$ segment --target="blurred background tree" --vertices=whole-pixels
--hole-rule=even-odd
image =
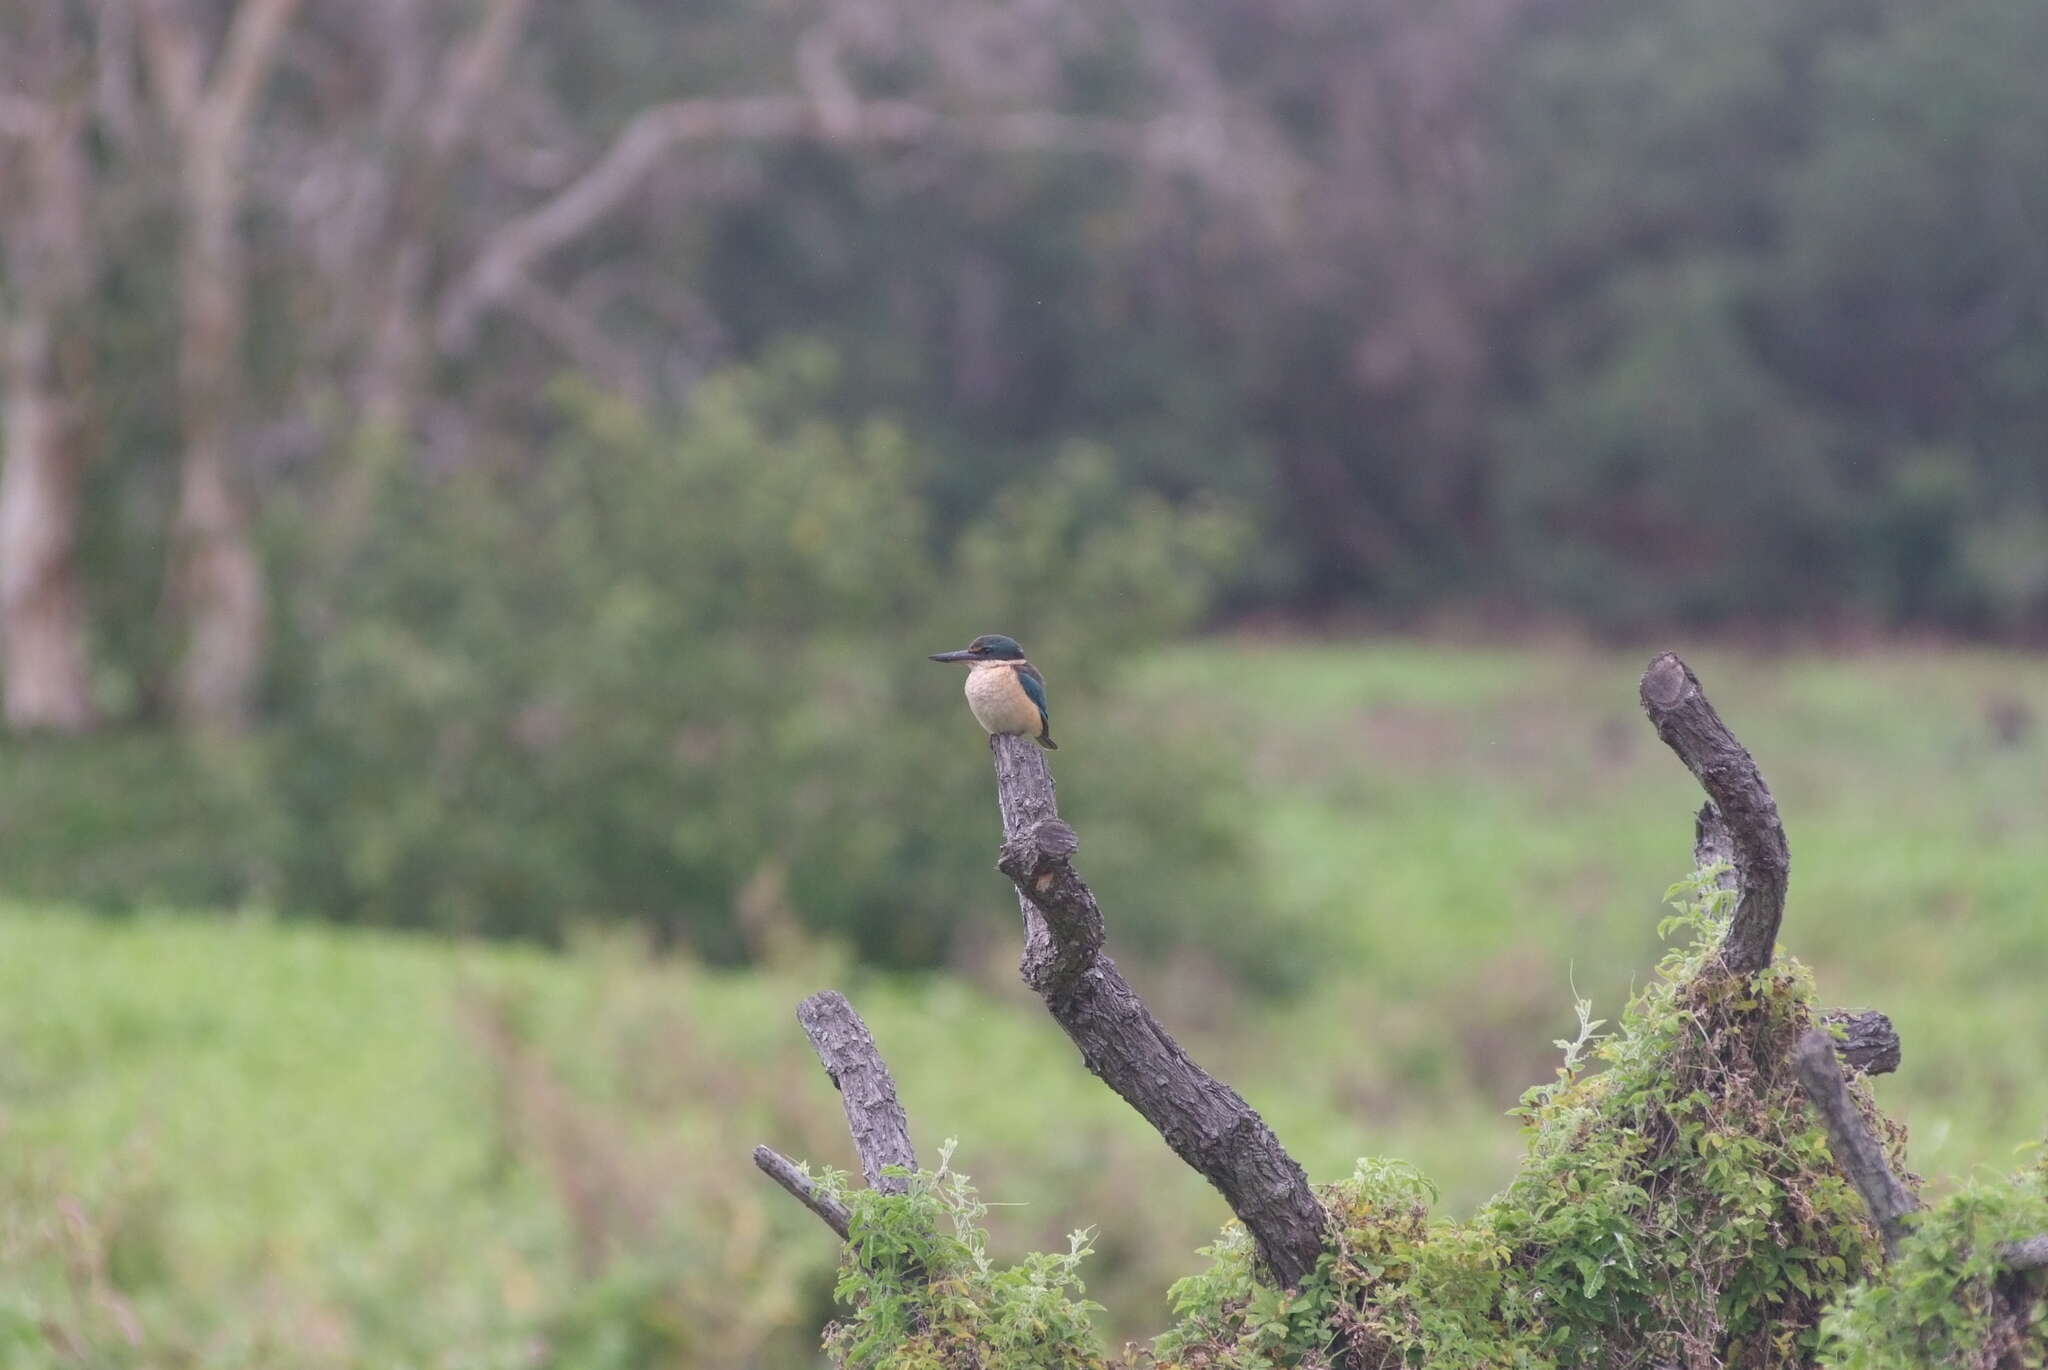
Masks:
[[[640,916],[720,957],[745,953],[734,902],[748,889],[892,962],[939,957],[947,863],[916,864],[931,889],[883,896],[911,838],[953,851],[962,794],[902,773],[893,720],[929,689],[920,653],[986,627],[1013,630],[1055,662],[1062,700],[1101,682],[1110,658],[1221,614],[1505,610],[1628,632],[1659,624],[1886,625],[2027,638],[2048,630],[2048,356],[2043,317],[2048,21],[2022,0],[1977,0],[1934,13],[1876,0],[1790,10],[1761,3],[1131,4],[696,4],[264,0],[9,0],[4,95],[8,451],[0,495],[0,607],[10,724],[20,732],[120,729],[130,750],[173,741],[167,776],[249,816],[214,860],[100,862],[95,898],[264,898],[341,917],[553,936],[572,917]],[[862,792],[927,796],[886,824]]]

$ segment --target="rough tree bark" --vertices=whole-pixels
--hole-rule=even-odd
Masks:
[[[246,280],[241,238],[242,162],[258,100],[299,0],[244,0],[235,7],[211,74],[207,74],[206,40],[199,18],[177,0],[149,0],[142,10],[144,47],[157,100],[175,134],[180,185],[179,283],[181,317],[179,383],[184,446],[172,551],[171,591],[187,634],[172,686],[180,718],[200,728],[236,733],[247,725],[264,650],[266,606],[264,576],[251,537],[249,513],[234,483],[235,450],[243,415]]]
[[[1731,862],[1738,896],[1735,911],[1722,944],[1722,963],[1735,975],[1754,974],[1770,964],[1783,911],[1789,875],[1789,851],[1776,804],[1751,755],[1728,730],[1706,698],[1697,677],[1675,654],[1665,653],[1653,659],[1640,681],[1641,704],[1659,735],[1700,782],[1723,826],[1722,838],[1711,833],[1712,821],[1703,809],[1699,824],[1699,850]]]
[[[891,1166],[913,1171],[917,1163],[909,1135],[907,1117],[897,1097],[892,1077],[863,1021],[843,996],[828,990],[805,999],[796,1013],[834,1086],[840,1092],[847,1121],[869,1187],[884,1193],[906,1193],[906,1179],[884,1173]]]
[[[1865,1123],[1847,1087],[1829,1033],[1818,1029],[1805,1032],[1794,1048],[1793,1063],[1802,1086],[1823,1121],[1835,1159],[1866,1204],[1879,1231],[1888,1257],[1893,1256],[1904,1230],[1904,1219],[1917,1206],[1912,1194],[1894,1177],[1880,1144]]]
[[[1309,1187],[1305,1173],[1255,1111],[1232,1088],[1203,1071],[1151,1013],[1103,951],[1104,922],[1094,896],[1070,863],[1080,845],[1074,831],[1058,819],[1052,776],[1043,751],[1028,737],[991,737],[1004,835],[999,867],[1016,885],[1026,934],[1020,973],[1082,1053],[1083,1063],[1154,1126],[1171,1149],[1215,1186],[1254,1238],[1260,1257],[1277,1284],[1295,1288],[1313,1268],[1324,1247],[1327,1215]]]
[[[1874,1010],[1859,1011],[1832,1010],[1823,1014],[1823,1021],[1831,1027],[1838,1026],[1844,1030],[1844,1037],[1832,1042],[1843,1064],[1858,1073],[1874,1075],[1896,1072],[1901,1062],[1901,1043],[1895,1027],[1887,1015]]]
[[[888,1167],[916,1167],[905,1113],[896,1095],[893,1079],[865,1023],[844,996],[828,990],[805,999],[796,1013],[834,1086],[839,1090],[851,1135],[869,1186],[880,1193],[907,1193],[907,1179],[883,1173]],[[850,1240],[851,1214],[847,1206],[812,1182],[798,1165],[764,1144],[752,1152],[756,1166],[822,1220],[843,1241]]]
[[[84,445],[85,349],[75,327],[93,282],[97,260],[90,209],[92,175],[86,148],[89,91],[64,88],[79,62],[61,4],[43,3],[26,13],[18,58],[24,69],[0,74],[12,85],[9,119],[0,128],[0,176],[11,188],[0,207],[6,313],[0,320],[0,406],[6,413],[0,472],[0,658],[4,658],[4,716],[10,730],[79,733],[99,722],[91,691],[85,606],[76,555]]]

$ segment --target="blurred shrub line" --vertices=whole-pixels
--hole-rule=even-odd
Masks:
[[[1211,500],[1174,505],[1121,484],[1104,453],[1079,444],[965,522],[935,520],[922,494],[935,459],[888,421],[821,419],[837,362],[822,346],[797,346],[706,383],[672,429],[570,380],[559,387],[560,425],[548,451],[444,475],[388,463],[370,514],[338,560],[325,528],[284,523],[273,553],[304,593],[287,605],[267,728],[246,744],[111,738],[45,751],[4,808],[50,844],[17,888],[107,903],[256,901],[351,921],[558,941],[576,921],[635,921],[714,960],[741,960],[788,929],[840,939],[880,964],[932,965],[951,951],[963,900],[1001,901],[988,873],[997,832],[983,740],[960,698],[960,673],[924,659],[986,630],[1016,635],[1046,668],[1080,816],[1092,817],[1091,865],[1140,948],[1187,937],[1271,969],[1231,915],[1245,881],[1235,831],[1221,820],[1239,784],[1235,766],[1105,703],[1103,688],[1125,660],[1194,624],[1249,541],[1244,517]]]

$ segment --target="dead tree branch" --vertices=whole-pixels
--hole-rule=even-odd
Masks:
[[[1904,1230],[1904,1219],[1918,1207],[1915,1199],[1893,1175],[1880,1143],[1865,1122],[1850,1093],[1835,1055],[1835,1044],[1827,1031],[1816,1029],[1803,1034],[1793,1050],[1793,1062],[1804,1090],[1823,1120],[1836,1161],[1866,1203],[1881,1236],[1888,1259],[1894,1255]]]
[[[1079,839],[1057,816],[1053,780],[1043,752],[1027,737],[996,736],[991,738],[1005,839],[998,866],[1015,883],[1026,932],[1020,972],[1081,1052],[1085,1064],[1157,1129],[1172,1150],[1216,1187],[1253,1237],[1263,1262],[1280,1286],[1295,1287],[1312,1270],[1324,1244],[1326,1214],[1308,1186],[1306,1175],[1255,1111],[1232,1088],[1204,1072],[1149,1011],[1103,950],[1104,924],[1093,894],[1071,865]]]
[[[803,1001],[796,1013],[829,1077],[840,1093],[846,1118],[868,1185],[880,1193],[906,1193],[906,1179],[883,1173],[888,1166],[914,1170],[916,1163],[905,1113],[897,1097],[893,1080],[863,1020],[841,994],[826,990]]]
[[[1665,653],[1652,660],[1642,678],[1639,692],[1643,706],[1659,735],[1700,782],[1715,809],[1726,839],[1726,850],[1711,845],[1713,823],[1703,811],[1698,826],[1700,852],[1717,852],[1734,867],[1738,897],[1735,911],[1722,945],[1722,962],[1735,975],[1753,974],[1769,965],[1781,920],[1789,874],[1789,849],[1774,800],[1749,752],[1732,735],[1707,699],[1696,676],[1676,654]]]
[[[1878,1011],[1829,1010],[1822,1015],[1827,1025],[1843,1027],[1846,1036],[1835,1041],[1836,1052],[1851,1069],[1867,1075],[1887,1074],[1898,1070],[1901,1060],[1900,1036],[1888,1016]],[[1712,802],[1704,803],[1696,816],[1694,858],[1697,869],[1728,866],[1716,879],[1720,888],[1737,891],[1734,846],[1727,826]]]
[[[839,1090],[849,1129],[870,1188],[879,1193],[904,1195],[909,1187],[905,1175],[883,1173],[890,1168],[915,1169],[915,1160],[906,1116],[896,1094],[894,1083],[865,1023],[842,994],[826,990],[802,1001],[796,1013],[834,1086]],[[797,1165],[763,1144],[754,1148],[755,1165],[826,1223],[844,1241],[851,1241],[851,1212],[847,1205],[820,1189]],[[918,1281],[926,1278],[922,1266],[914,1262],[907,1269]]]
[[[754,1162],[760,1170],[826,1223],[843,1242],[849,1239],[851,1214],[846,1205],[825,1192],[806,1176],[798,1165],[766,1145],[758,1145],[753,1152]]]
[[[1896,1029],[1886,1014],[1873,1010],[1854,1012],[1843,1010],[1830,1010],[1821,1015],[1827,1026],[1844,1028],[1845,1036],[1833,1042],[1837,1055],[1851,1070],[1867,1075],[1887,1074],[1898,1070],[1901,1059],[1901,1043]]]

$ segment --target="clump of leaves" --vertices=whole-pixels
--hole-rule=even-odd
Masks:
[[[1607,1038],[1585,1003],[1556,1080],[1527,1092],[1517,1113],[1526,1121],[1530,1149],[1518,1178],[1467,1223],[1430,1219],[1434,1190],[1411,1168],[1370,1160],[1324,1195],[1333,1217],[1333,1248],[1296,1296],[1257,1284],[1247,1238],[1234,1227],[1209,1252],[1212,1268],[1173,1287],[1181,1324],[1156,1344],[1161,1363],[1193,1369],[1333,1365],[1342,1354],[1363,1366],[1508,1367],[1663,1365],[1767,1368],[1811,1364],[1822,1309],[1853,1281],[1873,1273],[1880,1248],[1859,1199],[1838,1173],[1786,1060],[1790,1043],[1813,1022],[1811,976],[1788,960],[1751,979],[1728,976],[1716,961],[1729,898],[1706,870],[1668,892],[1679,912],[1662,931],[1687,933]],[[1895,1153],[1903,1139],[1863,1101]]]
[[[2043,1153],[2034,1165],[2007,1179],[1975,1181],[1914,1218],[1912,1228],[1883,1276],[1853,1287],[1823,1323],[1823,1362],[1833,1370],[1913,1370],[1930,1365],[1975,1370],[2048,1365],[2048,1273],[2010,1273],[2001,1262],[1998,1249],[2006,1243],[2048,1233],[2048,1153]]]
[[[908,1193],[897,1195],[847,1188],[844,1175],[827,1173],[824,1183],[850,1205],[851,1230],[835,1295],[852,1313],[826,1331],[825,1348],[833,1366],[862,1370],[1087,1370],[1105,1363],[1091,1316],[1100,1306],[1086,1300],[1078,1268],[1091,1252],[1092,1231],[1073,1232],[1066,1252],[1033,1254],[1014,1267],[997,1267],[988,1256],[983,1221],[987,1210],[966,1176],[952,1169],[953,1140],[947,1140],[936,1171],[889,1171],[907,1180]]]

